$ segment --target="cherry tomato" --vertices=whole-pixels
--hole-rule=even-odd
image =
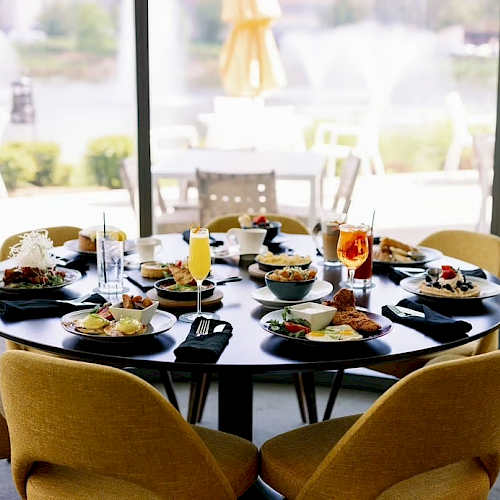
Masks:
[[[304,334],[308,333],[311,331],[309,327],[295,323],[285,321],[285,328],[291,333],[304,332]]]

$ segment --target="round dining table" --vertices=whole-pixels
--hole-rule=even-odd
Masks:
[[[421,332],[394,322],[389,333],[369,341],[333,343],[305,343],[273,335],[261,327],[260,319],[271,311],[252,298],[251,293],[266,285],[262,279],[249,272],[249,265],[254,264],[252,257],[234,255],[213,261],[211,272],[215,280],[239,275],[243,280],[216,286],[223,295],[222,300],[214,308],[221,319],[230,322],[233,327],[233,334],[218,360],[213,363],[177,361],[174,351],[186,338],[191,325],[178,320],[169,331],[151,337],[124,343],[102,342],[84,339],[63,329],[60,317],[7,321],[0,317],[0,336],[26,346],[79,360],[115,366],[156,369],[163,375],[172,372],[188,372],[194,375],[208,374],[217,375],[219,383],[218,427],[222,430],[252,440],[252,387],[254,374],[288,373],[313,375],[319,371],[336,371],[397,361],[440,351],[476,340],[500,327],[500,296],[470,301],[434,301],[430,304],[433,309],[449,316],[469,322],[473,328],[462,338],[446,342],[440,342]],[[318,272],[318,279],[333,283],[333,291],[325,298],[330,299],[340,288],[339,283],[347,277],[343,266],[324,266],[311,236],[303,235],[281,235],[281,250],[304,255],[310,255]],[[380,315],[382,306],[414,296],[390,279],[385,271],[373,275],[373,288],[355,291],[356,305]],[[89,268],[78,281],[63,288],[42,294],[43,298],[64,299],[76,298],[91,292],[97,285],[95,258],[89,256]],[[161,263],[187,259],[188,247],[181,234],[157,235],[164,247],[157,258]],[[421,267],[435,267],[446,263],[466,270],[476,266],[444,256]],[[124,258],[130,277],[137,276],[137,255],[132,253]],[[125,283],[129,294],[145,296],[145,292],[126,278]],[[0,300],[13,300],[23,298],[21,294],[0,292]],[[66,248],[58,247],[55,254],[68,258],[76,254]],[[169,312],[179,316],[185,309],[168,308]],[[0,264],[0,270],[8,268],[13,262],[5,261]],[[500,284],[498,277],[486,273],[489,280]],[[108,298],[112,302],[120,302],[121,296]],[[224,240],[224,234],[214,234],[215,238]]]

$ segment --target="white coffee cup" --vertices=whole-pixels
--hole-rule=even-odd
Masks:
[[[156,238],[150,237],[144,237],[136,240],[136,245],[139,256],[139,260],[142,262],[146,262],[155,260],[155,256],[160,252],[162,248],[162,244],[160,240]]]
[[[265,236],[267,233],[266,229],[254,228],[243,229],[237,228],[232,228],[227,231],[227,238],[229,243],[235,239],[240,248],[240,254],[244,255],[247,254],[258,254],[261,252],[262,246]]]

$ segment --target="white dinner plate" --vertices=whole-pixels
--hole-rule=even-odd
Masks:
[[[314,302],[319,300],[330,294],[333,290],[333,286],[329,281],[318,280],[314,283],[310,292],[302,299],[294,301],[287,301],[278,299],[269,289],[267,286],[256,290],[251,293],[251,297],[258,302],[264,307],[270,309],[277,309],[285,307],[283,306],[298,304],[308,302]]]
[[[480,288],[480,292],[479,296],[473,297],[463,297],[459,296],[455,297],[443,297],[425,294],[424,292],[420,291],[420,285],[423,279],[421,275],[406,278],[401,281],[400,285],[404,290],[426,299],[442,301],[443,300],[481,300],[487,298],[496,296],[500,294],[500,286],[492,282],[485,279],[474,277],[466,276],[467,280],[475,284]]]
[[[271,330],[268,321],[272,320],[283,321],[283,309],[271,312],[262,317],[260,321],[260,325],[263,329],[272,334],[283,338],[311,345],[316,345],[321,346],[330,345],[334,346],[343,343],[363,342],[375,339],[387,334],[392,330],[393,326],[392,321],[384,316],[370,312],[363,308],[358,308],[358,310],[363,312],[371,319],[379,323],[380,328],[374,332],[360,332],[363,336],[363,338],[355,340],[340,340],[332,342],[319,342],[302,337],[295,337],[291,336]]]
[[[57,270],[65,272],[64,283],[54,286],[26,287],[18,287],[4,286],[3,279],[4,271],[0,271],[0,291],[4,292],[26,294],[35,292],[44,292],[48,291],[57,290],[66,286],[70,285],[79,280],[82,276],[80,272],[76,270],[72,269],[68,269],[63,267],[56,266]]]
[[[83,339],[101,342],[112,343],[119,343],[144,340],[169,330],[176,323],[177,319],[173,314],[165,311],[156,311],[150,323],[148,324],[144,333],[140,335],[117,337],[113,337],[103,334],[89,334],[78,331],[73,324],[76,320],[85,318],[93,309],[84,309],[86,310],[75,311],[64,315],[61,319],[61,325],[68,332],[78,336]]]
[[[71,240],[66,241],[63,245],[66,249],[79,254],[83,255],[92,256],[96,257],[97,254],[96,251],[83,251],[79,249],[79,239]],[[124,240],[124,254],[127,255],[136,252],[136,245],[135,241],[129,240]]]
[[[443,257],[443,253],[439,250],[428,247],[420,246],[416,247],[423,253],[421,257],[410,262],[391,262],[373,259],[373,263],[391,266],[401,267],[408,266],[410,267],[415,266],[433,261]],[[373,248],[374,252],[379,250],[379,245],[374,245]]]
[[[232,245],[228,247],[229,246],[210,247],[212,258],[222,259],[240,256],[240,251],[239,246]]]

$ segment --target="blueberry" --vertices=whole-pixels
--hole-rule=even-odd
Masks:
[[[466,282],[466,286],[470,289],[471,289],[475,286],[471,283],[473,282],[468,282],[467,284]]]
[[[432,285],[434,288],[441,289],[441,287],[440,283],[436,281],[436,283],[435,281]]]
[[[464,283],[465,285],[465,283],[461,281],[457,281],[457,282],[456,284],[459,289]]]
[[[454,291],[453,290],[450,284],[446,284],[442,287],[450,291]]]
[[[467,285],[463,285],[460,287],[461,291],[465,292],[469,290],[468,286]]]
[[[427,283],[432,283],[432,281],[433,281],[431,276],[427,275],[426,275],[425,279]]]

